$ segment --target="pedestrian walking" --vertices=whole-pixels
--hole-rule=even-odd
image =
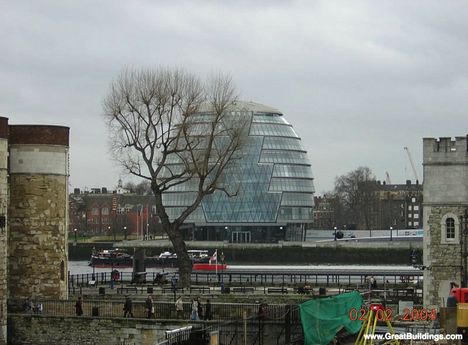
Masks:
[[[175,303],[177,318],[179,319],[183,318],[183,303],[182,296],[179,296]]]
[[[197,312],[199,321],[200,320],[204,319],[203,318],[203,308],[202,304],[197,296],[196,300],[198,305]]]
[[[132,310],[132,301],[130,297],[128,296],[126,296],[126,300],[125,301],[123,311],[124,309],[124,317],[127,317],[128,314],[128,316],[133,318],[134,316]]]
[[[75,311],[77,316],[79,316],[83,315],[83,311],[82,298],[83,297],[79,296],[78,299],[75,304]]]
[[[145,302],[145,307],[147,314],[147,318],[149,319],[153,317],[154,313],[154,307],[153,300],[151,295],[148,295],[148,296]]]
[[[196,299],[192,299],[191,308],[191,320],[199,320],[198,311],[198,301]]]
[[[205,320],[211,320],[212,318],[212,313],[211,304],[209,299],[207,299],[205,306]]]

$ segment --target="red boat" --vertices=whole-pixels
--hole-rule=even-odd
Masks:
[[[193,271],[217,271],[219,272],[224,271],[227,269],[227,265],[225,264],[219,264],[201,263],[194,263],[192,267]]]

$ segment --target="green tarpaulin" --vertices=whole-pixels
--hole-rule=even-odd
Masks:
[[[325,345],[332,341],[336,333],[343,327],[351,334],[357,333],[360,329],[362,321],[356,320],[354,321],[350,319],[350,312],[353,308],[357,311],[357,315],[360,316],[359,312],[361,308],[363,300],[359,292],[356,291],[327,298],[310,300],[299,305],[300,309],[301,320],[305,338],[305,345]]]

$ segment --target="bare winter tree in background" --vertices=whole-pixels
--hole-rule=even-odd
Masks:
[[[372,209],[376,202],[376,180],[370,168],[366,167],[358,167],[358,168],[344,175],[337,177],[335,181],[335,186],[333,194],[336,200],[341,203],[340,207],[334,206],[340,210],[342,221],[348,224],[355,224],[360,225],[365,229],[369,229],[371,224]]]
[[[192,74],[179,70],[160,69],[158,70],[124,71],[111,85],[110,90],[104,101],[104,116],[109,130],[114,157],[120,162],[129,173],[146,180],[150,182],[155,199],[157,213],[178,257],[180,281],[183,286],[190,286],[191,260],[187,253],[180,226],[199,205],[205,196],[220,190],[229,195],[236,193],[236,188],[223,183],[223,172],[241,156],[241,149],[246,133],[246,122],[240,117],[229,116],[228,111],[235,101],[236,93],[229,77],[219,75],[204,83]],[[189,207],[185,208],[175,219],[171,219],[163,202],[163,193],[180,184],[189,184],[196,191]]]

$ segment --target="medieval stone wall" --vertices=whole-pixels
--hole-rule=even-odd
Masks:
[[[130,319],[113,319],[94,317],[61,317],[25,315],[17,315],[11,314],[9,317],[10,339],[10,345],[47,345],[52,344],[63,345],[78,344],[101,345],[153,345],[164,339],[166,327],[153,321],[138,320]],[[170,329],[178,328],[174,324]]]
[[[8,199],[8,173],[7,169],[8,155],[8,142],[7,138],[8,130],[8,119],[4,118],[0,118],[0,217],[4,217],[4,224],[0,224],[0,345],[6,344],[7,340],[7,269],[7,238],[8,232],[6,219]]]
[[[466,137],[457,137],[454,141],[450,138],[430,139],[424,139],[423,155],[424,175],[424,190],[423,195],[424,209],[423,228],[424,226],[423,260],[425,268],[424,273],[424,305],[436,307],[443,306],[449,295],[451,282],[461,285],[463,273],[466,269],[463,262],[463,226],[462,217],[468,207],[468,154]],[[448,218],[453,219],[455,231],[454,236],[447,236],[445,223]]]
[[[53,126],[10,126],[9,146],[10,154],[10,178],[9,229],[8,245],[9,249],[8,262],[8,277],[9,297],[15,299],[34,298],[67,298],[68,293],[67,289],[68,255],[67,234],[68,220],[68,128]]]
[[[59,299],[67,297],[67,259],[68,245],[65,233],[67,228],[65,207],[67,200],[67,177],[63,176],[32,175],[12,174],[10,179],[11,191],[9,213],[10,226],[9,243],[9,286],[10,298],[55,298]]]
[[[209,325],[214,326],[213,330],[217,330],[217,321],[205,322],[201,321],[197,322],[166,320],[156,320],[95,317],[63,317],[17,314],[9,314],[10,345],[47,345],[52,344],[63,345],[78,344],[101,345],[154,345],[166,339],[166,331],[191,325],[197,329],[205,328]],[[282,330],[284,326],[284,320],[277,320],[273,321],[265,321],[262,326],[262,336],[264,344],[276,344],[279,337],[283,342],[284,334]],[[238,344],[243,341],[241,321],[237,325],[233,323],[229,326],[224,325],[221,331],[225,340]],[[253,320],[247,323],[247,344],[252,344],[258,341],[258,333],[259,325],[257,320]],[[294,332],[302,332],[301,328],[296,327]]]

